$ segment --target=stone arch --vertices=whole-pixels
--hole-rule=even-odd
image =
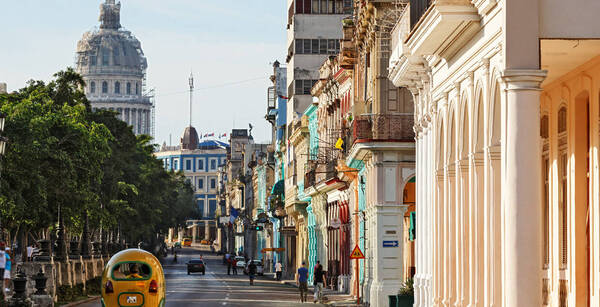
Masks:
[[[456,130],[455,112],[451,109],[449,113],[448,121],[447,134],[448,132],[447,139],[447,144],[446,149],[447,147],[446,158],[446,164],[452,164],[456,159]]]
[[[459,148],[459,159],[466,159],[470,151],[470,132],[469,125],[470,121],[469,106],[469,101],[467,93],[463,93],[461,101],[460,108],[460,120],[461,126],[459,130],[460,139]]]
[[[501,91],[500,84],[497,79],[493,84],[490,98],[489,103],[490,109],[489,107],[488,132],[489,142],[487,143],[491,146],[495,146],[500,145],[501,133],[501,95]]]
[[[475,97],[473,107],[472,117],[473,121],[472,130],[473,128],[471,137],[473,141],[473,152],[482,152],[484,147],[484,126],[485,122],[484,115],[484,95],[483,90],[480,81],[476,87],[475,93]]]

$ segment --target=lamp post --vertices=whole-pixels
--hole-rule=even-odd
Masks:
[[[0,136],[0,159],[4,156],[6,148],[6,146],[8,142],[8,138],[3,136]],[[5,124],[6,114],[0,112],[0,133],[4,132],[4,128]],[[0,221],[0,240],[4,240],[4,232],[1,223],[1,219]],[[1,180],[2,167],[0,162],[0,178]]]

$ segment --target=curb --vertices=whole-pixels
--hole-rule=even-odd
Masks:
[[[96,296],[94,297],[90,297],[90,298],[75,302],[70,303],[65,305],[60,306],[62,307],[68,307],[77,306],[86,303],[94,301],[100,299],[100,296]]]

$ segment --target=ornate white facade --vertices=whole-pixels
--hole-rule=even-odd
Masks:
[[[598,242],[600,237],[598,134],[599,124],[598,100],[600,73],[600,22],[595,13],[600,7],[591,1],[456,0],[412,1],[394,29],[389,79],[396,85],[409,88],[415,99],[415,129],[417,136],[417,256],[415,283],[415,306],[600,306],[600,251]]]
[[[93,109],[104,109],[117,111],[119,118],[131,125],[135,134],[152,134],[153,108],[152,102],[144,93],[144,82],[147,63],[139,41],[128,31],[121,28],[120,19],[121,3],[117,3],[113,0],[106,0],[106,2],[100,5],[100,30],[86,32],[77,45],[77,72],[81,74],[86,83],[85,93],[91,104]]]

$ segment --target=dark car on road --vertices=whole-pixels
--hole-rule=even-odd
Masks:
[[[203,276],[204,274],[205,276],[206,266],[204,260],[200,259],[191,259],[187,264],[187,271],[188,275],[193,272],[201,272]]]

